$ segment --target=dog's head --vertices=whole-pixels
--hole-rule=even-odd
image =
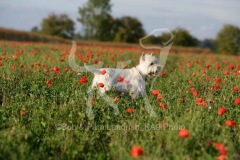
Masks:
[[[162,68],[160,64],[158,59],[153,55],[152,56],[152,52],[151,54],[146,54],[144,52],[140,58],[140,62],[138,67],[143,75],[152,76],[156,76],[160,74]]]

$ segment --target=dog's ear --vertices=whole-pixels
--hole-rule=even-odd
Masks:
[[[152,55],[154,53],[151,53],[151,57]]]
[[[145,53],[143,52],[141,57],[142,61],[145,61]]]

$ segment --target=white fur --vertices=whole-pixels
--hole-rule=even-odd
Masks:
[[[105,91],[114,90],[118,91],[119,92],[125,92],[129,93],[132,98],[134,99],[138,97],[141,93],[143,95],[145,92],[145,78],[148,76],[155,76],[159,75],[162,67],[161,67],[157,58],[151,54],[143,54],[140,58],[139,65],[135,67],[128,69],[103,68],[99,69],[90,68],[87,66],[85,66],[88,70],[94,73],[94,78],[92,84],[92,88],[97,87],[101,93],[105,93]],[[118,81],[119,76],[120,77],[124,78],[124,82],[118,82]],[[104,83],[104,87],[98,87],[99,82],[100,83]],[[102,70],[105,70],[106,72],[103,76],[101,73]],[[127,84],[126,81],[127,81],[129,82]]]

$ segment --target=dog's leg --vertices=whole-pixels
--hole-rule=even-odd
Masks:
[[[145,108],[148,113],[148,115],[149,113],[151,117],[156,117],[157,116],[153,109],[152,108],[149,101],[145,91],[143,91],[139,93],[142,95],[142,96],[144,100],[145,104]]]
[[[113,99],[104,93],[102,93],[102,92],[98,90],[99,95],[106,101],[107,101],[109,105],[113,108],[113,112],[115,116],[116,115],[119,114],[119,110],[117,105],[113,100]]]

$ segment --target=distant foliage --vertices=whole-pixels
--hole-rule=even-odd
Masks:
[[[214,40],[212,39],[205,39],[201,41],[199,41],[199,47],[206,48],[208,48],[212,51],[216,50],[215,49],[215,47]]]
[[[78,20],[82,25],[84,28],[85,34],[83,37],[86,39],[95,40],[106,41],[129,42],[129,43],[138,42],[139,38],[143,37],[145,34],[142,24],[137,18],[135,18],[128,16],[120,18],[113,18],[111,15],[111,7],[110,0],[105,0],[99,1],[93,0],[89,0],[86,4],[79,8],[79,11],[80,17]]]
[[[138,42],[140,38],[141,38],[145,35],[145,31],[144,31],[142,23],[136,18],[130,17],[131,16],[127,16],[115,20],[115,32],[114,41],[121,42],[126,42],[131,43]]]
[[[69,18],[68,15],[64,14],[57,15],[53,13],[46,18],[42,20],[41,28],[40,32],[46,34],[50,35],[59,36],[65,38],[72,38],[74,35],[74,29],[75,31],[74,25],[75,25],[74,21]]]
[[[111,11],[111,7],[110,0],[100,0],[102,1],[96,0],[88,0],[88,2],[86,4],[79,8],[79,12],[80,16],[78,19],[78,20],[82,25],[84,27],[85,35],[85,39],[108,40],[107,39],[104,35],[102,38],[103,30],[107,36],[110,36],[111,31],[109,30],[108,30],[111,25],[111,14],[110,16]]]
[[[174,37],[173,41],[174,45],[178,46],[193,47],[197,46],[198,45],[198,41],[195,37],[191,35],[189,31],[183,28],[177,28],[174,30],[172,30],[172,35],[173,33]],[[164,37],[163,38],[164,40]]]
[[[240,44],[240,28],[236,26],[230,25],[225,25],[220,31],[217,35],[216,39],[215,40],[216,45],[217,49],[216,51],[219,53],[223,53],[235,55],[239,54]]]
[[[101,23],[99,25],[98,31],[96,33],[96,39],[102,41],[112,41],[114,37],[116,28],[115,25],[115,20],[111,15],[107,15],[107,18],[101,21]]]
[[[171,34],[167,32],[163,32],[163,33],[157,36],[155,35],[148,36],[143,42],[146,44],[150,44],[165,45],[170,41],[174,43],[172,44],[175,46],[192,47],[197,47],[199,44],[199,40],[190,34],[186,29],[182,28],[177,28],[175,29],[170,31],[171,33]],[[171,41],[172,35],[174,36],[172,41]]]
[[[36,26],[34,26],[31,30],[31,32],[39,32],[39,28]]]

